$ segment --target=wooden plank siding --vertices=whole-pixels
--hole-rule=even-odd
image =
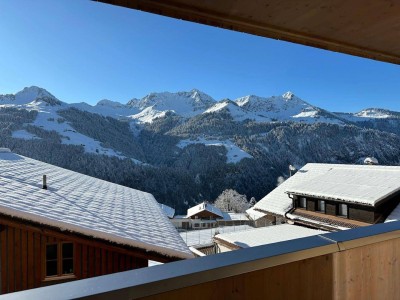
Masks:
[[[28,226],[12,226],[10,222],[5,222],[1,217],[0,222],[1,268],[1,294],[19,291],[77,279],[81,279],[134,269],[148,266],[148,259],[136,256],[134,251],[130,252],[123,248],[119,249],[105,244],[95,243],[89,239],[86,241],[82,238],[78,238],[74,239],[71,235],[63,237],[56,233],[52,234],[51,231],[36,228]],[[45,278],[45,270],[46,266],[45,257],[46,245],[49,243],[59,243],[60,247],[62,242],[73,242],[74,274],[49,278]]]
[[[400,243],[400,237],[387,240],[372,242],[351,247],[352,240],[344,243],[344,248],[336,252],[324,255],[319,255],[306,259],[243,273],[242,274],[215,280],[211,279],[207,282],[177,288],[145,297],[134,298],[144,300],[181,299],[199,300],[210,299],[257,299],[272,300],[279,299],[338,300],[369,299],[400,299]]]

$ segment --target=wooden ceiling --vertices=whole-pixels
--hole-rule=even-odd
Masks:
[[[368,58],[392,63],[400,64],[400,1],[395,0],[239,0],[94,0],[101,2],[112,4],[209,25],[292,42]]]

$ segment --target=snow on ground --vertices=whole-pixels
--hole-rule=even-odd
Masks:
[[[366,109],[364,110],[359,112],[355,114],[355,116],[363,118],[376,118],[378,119],[391,118],[392,116],[388,111],[380,109]]]
[[[31,124],[49,131],[54,130],[62,136],[62,144],[78,145],[82,145],[86,153],[96,153],[111,156],[115,156],[121,158],[126,158],[112,149],[103,147],[102,148],[99,141],[82,134],[75,131],[67,121],[61,122],[64,119],[56,112],[61,109],[65,109],[69,107],[67,104],[62,104],[61,107],[59,105],[55,106],[48,106],[41,102],[34,101],[25,105],[19,106],[19,108],[23,108],[29,110],[34,110],[38,111],[37,119]]]
[[[261,114],[259,114],[263,112],[251,112],[244,109],[239,106],[234,102],[225,100],[214,105],[210,108],[206,110],[203,114],[220,112],[221,111],[227,111],[235,121],[240,122],[246,120],[253,120],[257,122],[270,122],[271,118],[268,117]]]
[[[207,146],[224,146],[227,150],[227,163],[236,163],[240,161],[245,158],[252,158],[254,157],[249,154],[241,149],[229,140],[222,141],[216,140],[209,140],[202,138],[197,138],[199,139],[191,140],[181,140],[177,145],[178,147],[182,149],[191,144],[203,144]]]
[[[12,132],[12,138],[18,138],[27,140],[36,139],[40,139],[40,138],[33,134],[28,132],[25,130],[19,130]]]
[[[128,117],[134,120],[137,120],[138,123],[152,123],[155,119],[165,117],[165,115],[169,112],[174,112],[172,111],[166,110],[168,111],[159,111],[155,109],[152,108],[154,107],[149,107],[138,113],[130,116]]]
[[[112,117],[118,119],[122,117],[125,117],[136,114],[140,111],[138,109],[133,107],[129,107],[118,102],[107,100],[100,100],[94,107],[84,102],[71,104],[70,107],[76,108],[80,110],[98,114],[107,117],[107,116]]]
[[[181,236],[188,246],[192,246],[212,243],[215,235],[223,233],[236,232],[253,229],[253,227],[246,225],[241,225],[237,226],[227,226],[215,228],[195,230],[183,232],[179,232]]]

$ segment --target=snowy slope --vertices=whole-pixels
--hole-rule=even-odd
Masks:
[[[189,145],[192,144],[203,144],[207,146],[217,146],[221,147],[222,146],[226,148],[227,152],[227,163],[236,163],[240,161],[245,158],[252,158],[254,157],[249,154],[241,149],[232,142],[228,140],[223,141],[215,140],[209,140],[202,138],[197,138],[199,139],[191,140],[182,140],[176,145],[180,148],[184,148]]]
[[[66,109],[70,107],[74,107],[74,104],[69,104],[62,102],[44,89],[33,86],[26,88],[14,95],[0,95],[0,107],[12,107],[20,109],[25,109],[29,111],[34,110],[38,112],[37,118],[35,120],[31,125],[50,131],[54,130],[61,135],[61,140],[63,144],[82,145],[86,153],[95,153],[124,158],[121,154],[109,148],[105,148],[101,146],[99,141],[75,131],[67,122],[62,122],[63,118],[57,113],[59,110]],[[11,135],[16,138],[27,139],[33,139],[38,138],[24,130],[17,130]]]
[[[27,104],[33,101],[41,101],[51,105],[57,105],[61,104],[61,101],[44,89],[34,86],[26,87],[21,91],[14,95],[10,94],[4,95],[0,95],[0,105],[4,104],[21,105]]]
[[[272,120],[267,117],[256,114],[258,113],[248,111],[239,106],[237,103],[228,99],[226,99],[217,103],[205,111],[204,114],[213,113],[227,113],[236,121],[253,120],[261,122],[268,122]]]
[[[373,120],[381,121],[386,119],[393,120],[390,128],[394,133],[397,123],[395,119],[400,119],[400,113],[376,108],[370,108],[354,114],[344,113],[331,113],[304,101],[289,91],[280,96],[262,97],[251,95],[232,100],[225,99],[218,102],[208,95],[196,89],[186,92],[175,92],[152,93],[140,99],[132,99],[126,104],[105,99],[92,106],[84,102],[69,104],[61,101],[43,88],[34,86],[25,88],[16,94],[0,95],[0,107],[12,107],[20,109],[34,110],[38,112],[38,116],[32,124],[46,130],[53,130],[60,134],[63,144],[83,145],[86,152],[104,154],[111,156],[123,157],[123,155],[110,148],[101,147],[100,142],[84,134],[75,131],[69,123],[60,117],[59,111],[64,109],[75,108],[79,110],[130,122],[133,136],[138,136],[141,130],[158,118],[164,118],[168,115],[179,115],[184,121],[202,114],[229,114],[234,121],[241,122],[247,120],[253,120],[257,122],[300,122],[310,124],[318,123],[345,124]],[[201,143],[206,145],[223,146],[228,150],[227,162],[236,163],[245,158],[252,158],[252,156],[241,149],[225,136],[222,141],[215,137],[210,140],[205,140],[198,136],[198,140],[181,140],[180,147],[182,148],[191,143]],[[17,138],[26,139],[38,138],[19,128],[12,135]]]
[[[239,98],[233,101],[225,100],[218,103],[206,111],[204,113],[228,112],[235,121],[242,121],[247,119],[259,122],[267,122],[278,121],[282,122],[287,121],[293,121],[311,123],[320,122],[338,124],[343,124],[344,122],[336,116],[317,107],[313,106],[302,100],[289,91],[280,96],[275,96],[267,98],[251,95]]]
[[[138,113],[139,109],[131,106],[125,105],[121,103],[105,99],[100,101],[94,106],[92,106],[84,102],[71,104],[70,106],[76,108],[80,110],[98,114],[103,116],[107,116],[119,119],[133,115]]]
[[[393,111],[379,108],[368,108],[356,113],[334,113],[337,115],[344,119],[345,119],[352,122],[360,122],[377,119],[400,119],[400,113],[398,112]]]
[[[195,89],[189,92],[185,92],[171,93],[167,92],[159,93],[151,93],[139,101],[132,100],[129,102],[129,106],[138,108],[141,112],[141,113],[131,116],[132,119],[137,119],[139,122],[150,123],[156,118],[163,116],[168,112],[171,112],[186,118],[192,117],[204,111],[215,103],[215,100],[206,94],[198,90]]]

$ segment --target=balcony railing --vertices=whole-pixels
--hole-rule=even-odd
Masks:
[[[393,222],[338,232],[325,234],[204,257],[141,269],[108,275],[5,295],[3,299],[69,299],[73,298],[104,299],[240,299],[400,299],[400,222]]]

